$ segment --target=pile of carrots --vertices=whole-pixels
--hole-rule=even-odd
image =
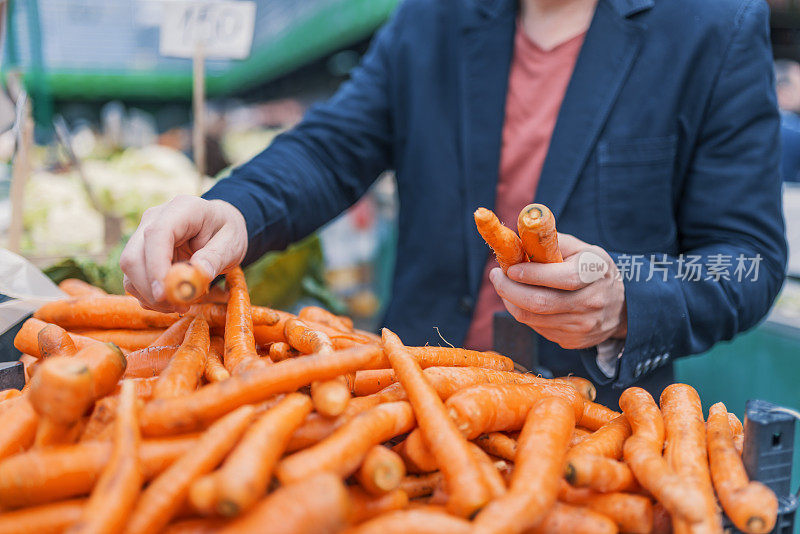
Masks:
[[[748,479],[741,461],[742,424],[720,404],[713,406],[706,422],[697,393],[689,386],[677,383],[664,390],[659,407],[645,390],[630,387],[621,397],[622,414],[594,402],[595,386],[578,377],[550,379],[514,371],[514,362],[499,354],[448,347],[408,347],[388,329],[379,336],[358,330],[349,319],[311,306],[295,315],[251,304],[241,268],[228,273],[223,291],[189,265],[176,265],[165,283],[169,295],[189,310],[183,315],[145,311],[133,297],[110,295],[73,279],[60,284],[71,298],[44,305],[23,326],[14,343],[24,354],[26,388],[0,392],[0,533],[339,533],[599,533],[722,532],[720,507],[743,532],[768,533],[776,522],[777,501],[769,488]]]

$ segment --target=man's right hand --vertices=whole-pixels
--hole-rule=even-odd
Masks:
[[[178,261],[187,261],[206,272],[211,279],[241,263],[247,250],[248,240],[245,220],[240,211],[232,205],[222,200],[207,200],[194,196],[182,195],[165,204],[145,210],[137,229],[128,242],[120,258],[120,265],[124,274],[124,289],[139,300],[144,307],[163,312],[179,311],[183,313],[187,309],[177,309],[165,300],[163,281],[172,263]]]

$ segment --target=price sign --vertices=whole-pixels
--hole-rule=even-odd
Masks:
[[[206,58],[231,59],[244,59],[249,55],[252,44],[256,7],[253,1],[180,1],[176,0],[163,2],[163,16],[161,20],[159,49],[160,55],[185,58],[193,57],[199,47]]]

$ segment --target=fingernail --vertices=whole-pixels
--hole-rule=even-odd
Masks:
[[[156,280],[151,283],[151,289],[153,296],[156,301],[161,301],[164,297],[164,290],[163,285],[161,281]]]
[[[499,275],[499,269],[495,268],[490,271],[489,275],[490,281],[495,284]]]

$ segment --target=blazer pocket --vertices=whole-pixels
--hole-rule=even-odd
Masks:
[[[677,142],[677,136],[600,141],[597,148],[598,180],[598,226],[608,246],[614,251],[640,253],[655,252],[664,248],[676,238],[676,225],[672,205],[672,185]]]

